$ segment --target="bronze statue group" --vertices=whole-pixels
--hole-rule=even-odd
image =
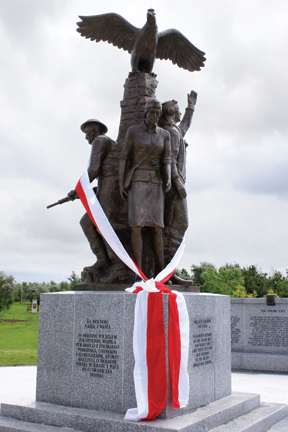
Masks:
[[[197,98],[196,92],[192,91],[188,96],[188,104],[182,121],[179,107],[177,101],[173,100],[161,103],[153,97],[145,104],[144,119],[140,124],[128,128],[123,148],[119,148],[115,142],[106,135],[108,128],[97,119],[88,120],[80,126],[88,142],[92,146],[88,172],[90,183],[97,178],[98,184],[95,193],[107,217],[120,240],[139,268],[151,276],[157,274],[170,262],[183,239],[188,223],[187,201],[185,188],[186,176],[186,150],[187,144],[184,137],[190,126]],[[134,276],[108,245],[97,230],[86,212],[79,222],[97,260],[94,265],[84,268],[83,275],[86,279],[84,283],[132,283]],[[174,274],[169,281],[175,284],[190,284]],[[73,190],[67,195],[72,200],[77,198],[77,193]]]
[[[185,135],[190,126],[198,94],[192,90],[188,97],[188,104],[182,121],[179,107],[177,101],[171,100],[161,104],[155,97],[156,79],[151,89],[148,84],[147,91],[150,99],[145,97],[144,119],[137,114],[140,102],[144,98],[137,89],[132,91],[138,107],[132,116],[132,122],[127,129],[126,119],[120,126],[126,133],[124,144],[121,138],[116,142],[106,136],[108,128],[98,120],[91,119],[82,124],[81,129],[85,134],[88,142],[92,147],[88,174],[90,182],[97,179],[98,183],[95,193],[109,221],[121,242],[138,267],[148,277],[153,277],[158,273],[170,262],[182,241],[188,226],[188,217],[185,185],[186,179],[186,146]],[[129,75],[154,79],[153,66],[156,58],[170,60],[179,67],[191,72],[200,71],[206,61],[205,54],[196,47],[181,33],[176,28],[158,32],[155,10],[149,9],[147,13],[147,20],[143,28],[136,28],[121,16],[114,13],[90,16],[80,16],[77,31],[84,37],[93,41],[106,41],[130,53],[132,71]],[[81,219],[80,224],[97,259],[94,265],[84,268],[82,274],[85,278],[85,283],[108,283],[134,282],[135,277],[108,245],[86,213]],[[174,274],[168,282],[183,285],[188,283]],[[69,193],[66,200],[74,200],[78,195],[75,190]]]

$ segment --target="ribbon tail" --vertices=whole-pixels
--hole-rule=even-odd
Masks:
[[[166,387],[167,383],[166,368],[165,337],[165,332],[163,312],[163,296],[161,293],[147,292],[143,290],[138,295],[136,301],[133,341],[134,359],[135,357],[134,377],[135,389],[137,404],[137,408],[129,409],[126,414],[125,419],[134,421],[143,420],[154,420],[161,412],[165,408],[166,400]]]
[[[169,297],[169,320],[168,327],[169,359],[171,375],[173,408],[183,408],[188,404],[189,396],[189,382],[188,365],[189,343],[189,318],[185,300],[183,294],[173,290]]]

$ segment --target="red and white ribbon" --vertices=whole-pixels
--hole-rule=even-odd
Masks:
[[[154,420],[165,407],[167,382],[166,369],[165,333],[163,307],[163,293],[169,294],[168,348],[172,388],[173,408],[181,408],[187,406],[189,395],[189,379],[187,371],[189,342],[189,319],[184,297],[181,293],[168,289],[164,284],[175,271],[185,248],[185,240],[183,240],[172,260],[154,279],[148,279],[129,256],[112,227],[103,210],[96,196],[90,183],[87,168],[77,184],[75,189],[82,203],[91,219],[100,233],[118,257],[136,274],[141,277],[142,282],[137,282],[125,291],[139,293],[136,300],[133,341],[133,347],[135,360],[134,379],[137,404],[137,408],[129,409],[125,415],[125,420]]]
[[[169,294],[168,348],[172,390],[173,408],[182,408],[187,405],[189,397],[189,378],[187,370],[189,345],[189,319],[184,296],[180,293],[166,288],[157,292],[144,290],[138,292],[135,308],[133,347],[135,361],[134,378],[137,408],[128,409],[125,416],[125,420],[135,421],[144,420],[154,420],[161,412],[165,408],[166,402],[167,387],[166,364],[165,335],[163,305],[163,293]]]
[[[128,254],[116,234],[102,208],[94,192],[90,182],[87,169],[86,168],[77,184],[75,189],[83,205],[89,216],[100,233],[115,253],[130,269],[143,279],[147,279]]]

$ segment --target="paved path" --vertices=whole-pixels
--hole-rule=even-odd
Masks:
[[[288,374],[271,374],[248,372],[250,373],[238,373],[232,372],[232,390],[235,391],[256,393],[260,394],[262,402],[266,402],[281,403],[288,404]]]
[[[262,402],[271,402],[288,404],[288,374],[280,374],[248,373],[238,373],[232,372],[232,390],[235,391],[255,393],[260,393]],[[0,367],[0,403],[14,403],[24,404],[35,400],[36,382],[36,366],[25,366],[21,367]]]
[[[25,404],[35,400],[36,384],[36,376],[37,366],[26,366],[16,367],[10,366],[12,367],[0,367],[0,404],[3,403]]]

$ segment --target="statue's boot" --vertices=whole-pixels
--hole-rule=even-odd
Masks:
[[[193,285],[193,281],[191,280],[186,280],[179,277],[175,274],[174,274],[170,277],[170,281],[174,284],[178,285],[189,286]]]
[[[114,252],[108,244],[106,242],[106,247],[110,262],[112,263],[112,270],[109,276],[105,278],[101,278],[100,281],[105,284],[109,284],[117,282],[123,282],[128,280],[129,274],[126,266]]]
[[[94,283],[94,282],[93,278],[90,273],[86,271],[82,271],[81,274],[81,276],[85,278],[85,280],[78,284],[77,285],[77,286],[81,285],[80,286],[92,284]]]
[[[106,258],[105,256],[101,257],[98,258],[99,254],[97,256],[97,260],[93,265],[84,267],[83,271],[92,272],[90,273],[98,274],[100,270],[101,270],[106,267],[106,268],[112,263],[107,259],[106,261],[105,257]]]
[[[127,281],[128,277],[128,269],[120,264],[120,266],[117,264],[113,269],[109,276],[106,278],[101,278],[100,281],[105,284],[109,284],[117,282],[123,282]]]

